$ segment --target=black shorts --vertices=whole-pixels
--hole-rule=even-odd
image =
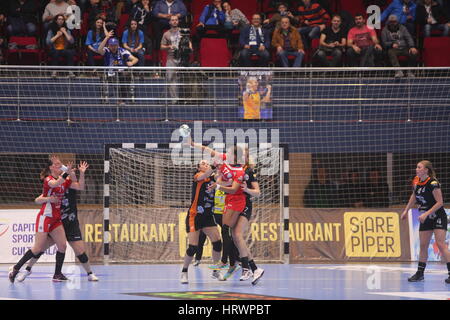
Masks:
[[[193,217],[191,219],[191,214],[188,212],[186,219],[186,233],[198,231],[204,228],[209,227],[214,227],[217,225],[214,216],[210,210],[206,210],[206,211],[202,213],[198,213]]]
[[[249,197],[246,197],[246,202],[245,209],[241,212],[239,216],[241,216],[247,218],[248,221],[250,221],[252,214],[252,202]]]
[[[424,222],[420,224],[419,231],[429,231],[437,229],[440,229],[447,230],[447,223],[448,225],[447,216],[444,210],[438,210],[435,214],[435,216],[432,215],[428,216]]]
[[[216,222],[216,224],[222,227],[223,221],[222,223],[223,219],[223,214],[220,214],[214,213],[214,218]]]
[[[74,241],[78,241],[83,240],[80,228],[78,219],[72,220],[74,221],[69,221],[68,219],[64,219],[63,221],[62,219],[64,229],[66,236],[67,241],[71,242]]]

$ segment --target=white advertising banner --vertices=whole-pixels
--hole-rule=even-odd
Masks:
[[[0,210],[0,263],[16,263],[25,253],[29,249],[33,246],[34,242],[36,217],[39,211],[38,207],[37,209],[26,209]],[[46,250],[39,260],[39,262],[55,262],[56,246],[53,246]],[[65,262],[75,262],[75,255],[69,244],[66,251]]]

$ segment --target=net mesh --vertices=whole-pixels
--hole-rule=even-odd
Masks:
[[[163,68],[129,68],[130,78],[115,78],[116,82],[104,80],[109,70],[102,68],[60,68],[0,66],[0,172],[3,178],[0,182],[0,206],[4,207],[33,205],[33,200],[42,190],[39,174],[51,152],[60,154],[64,160],[88,161],[91,165],[86,174],[86,191],[80,193],[79,204],[88,204],[101,209],[103,204],[103,164],[105,144],[124,143],[177,143],[171,136],[181,123],[188,123],[199,134],[195,141],[208,144],[217,139],[210,130],[215,130],[225,137],[227,130],[237,129],[263,131],[270,130],[278,130],[279,143],[289,145],[290,164],[289,207],[376,207],[380,208],[403,207],[408,199],[417,161],[428,159],[434,164],[446,204],[450,198],[450,124],[450,68],[410,68],[416,77],[394,78],[395,68],[283,69],[177,69],[175,80],[168,78],[168,70]],[[265,110],[272,110],[267,119],[255,121],[242,120],[243,98],[246,90],[253,92],[252,80],[257,80],[260,98],[271,97],[259,106]],[[149,196],[151,185],[146,190],[138,189],[132,192],[144,199]],[[138,182],[130,182],[129,188],[139,187],[142,177],[134,177]],[[178,86],[178,96],[171,96],[169,87]],[[128,89],[127,93],[119,100],[120,86]],[[104,96],[106,84],[109,90],[108,100]],[[199,127],[195,127],[193,120],[203,121]],[[260,232],[260,239],[268,236]],[[56,69],[57,77],[51,78]]]
[[[139,262],[180,262],[185,254],[187,237],[185,223],[186,213],[190,205],[192,178],[196,171],[194,160],[181,163],[173,163],[170,149],[154,149],[110,148],[110,215],[111,233],[110,258],[112,262],[134,261]],[[255,230],[261,223],[271,225],[271,232],[281,235],[282,221],[282,206],[280,190],[281,178],[279,171],[281,149],[271,149],[262,154],[256,164],[255,171],[267,173],[258,175],[262,195],[254,199],[254,208],[247,240],[252,253],[259,261],[274,262],[282,262],[282,240],[279,236],[277,241],[268,243],[260,240],[259,230]],[[276,170],[260,170],[262,166],[267,166],[267,159],[276,162]],[[252,233],[259,235],[251,237]],[[211,255],[208,251],[205,256]]]

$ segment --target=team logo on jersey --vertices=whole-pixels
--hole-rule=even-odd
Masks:
[[[249,179],[249,175],[247,174],[245,174],[244,179],[246,181],[250,180]]]
[[[232,173],[231,172],[227,172],[225,175],[226,180],[227,179],[231,179],[232,177]]]

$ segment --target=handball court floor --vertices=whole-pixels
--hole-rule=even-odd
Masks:
[[[445,284],[444,279],[448,276],[445,264],[428,264],[424,282],[408,283],[406,278],[416,271],[416,263],[362,264],[271,264],[261,265],[266,271],[259,284],[253,286],[250,281],[239,282],[240,271],[223,283],[211,278],[211,272],[207,267],[209,261],[204,261],[199,267],[189,267],[189,284],[183,285],[179,280],[181,265],[94,265],[93,270],[99,278],[100,282],[88,282],[86,274],[76,264],[66,264],[62,271],[71,281],[62,283],[53,283],[51,279],[54,266],[46,264],[38,264],[34,267],[33,272],[24,282],[11,284],[7,278],[9,265],[0,264],[0,300],[22,299],[35,300],[94,300],[105,299],[110,300],[197,299],[274,299],[278,298],[324,300],[380,300],[417,299],[450,300],[450,285]]]

